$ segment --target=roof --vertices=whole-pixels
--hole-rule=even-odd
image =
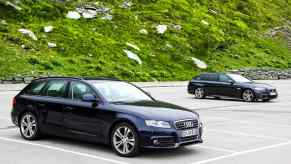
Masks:
[[[207,73],[203,73],[200,75],[214,75],[227,74],[225,73],[218,73],[220,72],[216,73],[211,73],[205,72]]]
[[[54,77],[43,77],[35,79],[34,82],[35,80],[39,80],[54,79],[65,79],[80,80],[90,81],[92,80],[96,81],[97,80],[101,80],[116,81],[121,81],[116,78],[106,77],[76,77],[60,76],[56,76]]]

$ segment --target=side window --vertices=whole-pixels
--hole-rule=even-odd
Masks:
[[[226,75],[221,74],[220,76],[219,74],[219,81],[222,82],[229,82],[231,79]]]
[[[71,82],[69,93],[69,98],[71,98],[73,100],[81,101],[83,96],[86,94],[91,94],[95,95],[94,91],[87,85],[83,83],[77,82]]]
[[[58,97],[63,97],[65,93],[66,87],[67,82],[65,81],[55,80],[57,81],[51,81],[49,82],[47,88],[46,86],[46,91],[44,93],[45,96]]]
[[[202,76],[197,76],[192,79],[194,80],[202,80],[201,77]]]
[[[32,83],[30,87],[25,91],[25,94],[32,95],[39,95],[40,93],[40,92],[45,85],[47,83],[43,81],[44,82],[36,82]]]
[[[208,78],[208,75],[207,74],[203,74],[200,76],[200,80],[206,80],[207,82]]]
[[[208,80],[211,81],[218,81],[218,77],[217,74],[209,74],[208,76]]]

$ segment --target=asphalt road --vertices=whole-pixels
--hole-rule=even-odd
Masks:
[[[49,164],[53,163],[70,164],[89,164],[93,163],[128,164],[157,164],[163,163],[172,164],[205,164],[256,164],[260,163],[269,164],[291,164],[291,158],[290,154],[291,148],[291,81],[266,81],[276,86],[279,92],[279,98],[273,101],[266,103],[250,103],[234,100],[219,100],[211,99],[197,100],[186,93],[186,86],[162,87],[144,88],[148,91],[151,92],[152,96],[158,99],[181,105],[199,112],[203,121],[205,126],[204,143],[175,150],[159,150],[145,151],[141,155],[134,158],[121,158],[114,154],[109,147],[102,145],[81,142],[64,138],[52,137],[48,137],[38,141],[27,142],[20,137],[19,130],[12,125],[10,120],[11,100],[13,96],[18,93],[15,91],[0,91],[0,164],[32,164],[36,163]]]

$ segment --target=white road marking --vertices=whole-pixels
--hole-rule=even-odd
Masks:
[[[269,135],[267,136],[263,135],[265,136],[253,134],[241,132],[231,131],[224,130],[218,129],[208,129],[206,130],[205,131],[205,132],[209,132],[222,133],[236,135],[251,137],[262,138],[266,139],[279,140],[283,141],[287,141],[290,139],[285,138],[270,136]]]
[[[214,147],[210,146],[198,145],[194,145],[190,147],[196,147],[206,149],[218,151],[226,152],[230,153],[234,153],[238,152],[238,151],[227,149]]]
[[[203,164],[216,161],[223,159],[225,159],[238,156],[250,153],[257,152],[270,149],[276,148],[289,145],[291,144],[291,141],[289,141],[287,142],[281,143],[268,146],[252,149],[244,151],[242,151],[234,153],[227,155],[217,157],[209,159],[196,162],[192,163],[193,164]]]
[[[1,117],[0,115],[0,119],[5,120],[10,120],[8,121],[12,120],[6,117]]]
[[[2,129],[0,127],[0,132],[5,131],[15,131],[19,129],[16,127],[12,127],[14,128]]]
[[[221,117],[204,117],[204,118],[208,119],[207,118],[215,120],[219,119],[220,120],[226,121],[233,122],[241,124],[252,124],[266,126],[278,127],[287,128],[291,128],[291,125],[284,124],[270,123],[265,123],[250,121],[245,121],[235,120],[227,118]],[[228,122],[216,122],[218,123],[214,123],[214,125],[219,124],[224,124]],[[210,125],[212,125],[211,122]]]
[[[13,139],[2,137],[0,137],[0,140],[11,142],[23,144],[35,146],[48,149],[59,151],[67,153],[71,153],[72,154],[81,156],[91,158],[105,161],[118,164],[128,164],[128,163],[115,160],[102,157],[89,154],[73,151],[65,149],[52,146],[41,144],[25,141],[24,141]]]

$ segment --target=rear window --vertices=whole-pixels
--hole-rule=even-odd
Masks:
[[[193,77],[192,80],[201,80],[201,77],[199,76],[195,76],[197,77]]]
[[[34,82],[29,86],[28,87],[24,92],[25,94],[30,95],[39,95],[41,90],[42,90],[46,83],[45,81],[40,81],[42,82]]]

